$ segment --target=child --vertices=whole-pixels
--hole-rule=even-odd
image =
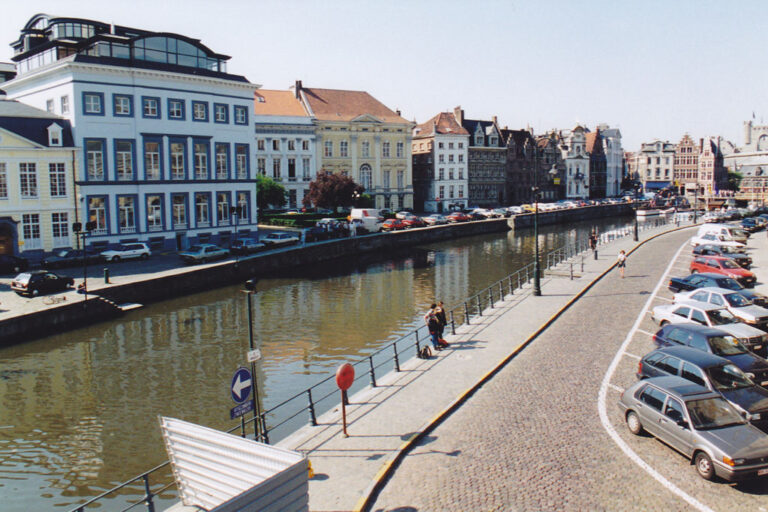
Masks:
[[[624,250],[619,251],[618,260],[618,267],[620,271],[621,278],[623,279],[625,275],[625,271],[626,259],[627,258],[626,254]]]

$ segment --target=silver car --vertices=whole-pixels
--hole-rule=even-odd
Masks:
[[[737,291],[723,288],[711,287],[706,287],[684,292],[679,292],[674,295],[674,303],[691,301],[706,302],[718,306],[727,308],[731,313],[745,323],[765,330],[766,325],[768,325],[768,309],[755,305],[743,295]]]
[[[635,383],[622,393],[618,405],[631,433],[639,435],[645,430],[692,460],[699,475],[704,479],[711,480],[716,476],[731,481],[768,476],[768,435],[751,425],[720,395],[680,377],[669,376],[646,379]]]
[[[742,322],[726,308],[705,302],[689,301],[681,301],[674,304],[666,304],[654,307],[652,311],[652,319],[662,326],[671,323],[694,323],[717,328],[735,337],[750,350],[757,353],[764,354],[764,348],[768,342],[768,334],[761,330]]]

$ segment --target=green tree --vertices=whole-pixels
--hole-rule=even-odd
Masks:
[[[266,208],[268,205],[277,208],[282,207],[286,201],[286,190],[281,184],[276,182],[271,178],[259,174],[257,177],[257,205],[261,208]]]
[[[743,177],[740,173],[736,172],[728,171],[728,184],[727,188],[730,190],[736,191],[740,189],[740,184]]]
[[[353,196],[357,191],[358,196],[362,193],[364,189],[353,181],[351,177],[341,174],[332,173],[324,171],[320,171],[312,182],[310,182],[309,193],[304,196],[303,202],[304,206],[309,207],[332,208],[348,206],[352,205],[354,201]]]

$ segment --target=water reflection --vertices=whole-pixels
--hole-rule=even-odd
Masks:
[[[0,495],[4,496],[3,510],[14,511],[47,509],[96,494],[166,460],[157,423],[157,415],[176,417],[220,429],[231,428],[229,383],[234,370],[244,362],[248,342],[246,300],[239,287],[228,287],[153,305],[113,321],[0,350]],[[429,245],[390,254],[368,255],[286,271],[259,282],[253,306],[256,341],[264,355],[256,371],[264,405],[269,408],[329,375],[343,361],[355,361],[415,328],[428,304],[440,298],[451,306],[532,261],[532,231],[479,236]],[[614,221],[541,228],[539,242],[543,253],[584,235],[595,225],[604,230],[615,227]],[[307,418],[303,415],[294,426],[301,426]]]

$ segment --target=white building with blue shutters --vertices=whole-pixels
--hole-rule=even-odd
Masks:
[[[215,53],[195,39],[175,34],[151,32],[89,20],[38,15],[30,19],[12,45],[18,76],[2,85],[8,97],[54,113],[71,120],[76,145],[82,147],[82,163],[76,175],[83,218],[97,223],[88,243],[98,248],[129,241],[147,241],[155,250],[184,248],[194,242],[210,242],[225,245],[237,234],[255,234],[257,229],[256,184],[253,160],[253,125],[251,117],[255,91],[260,87],[243,77],[226,73],[227,56]]]

